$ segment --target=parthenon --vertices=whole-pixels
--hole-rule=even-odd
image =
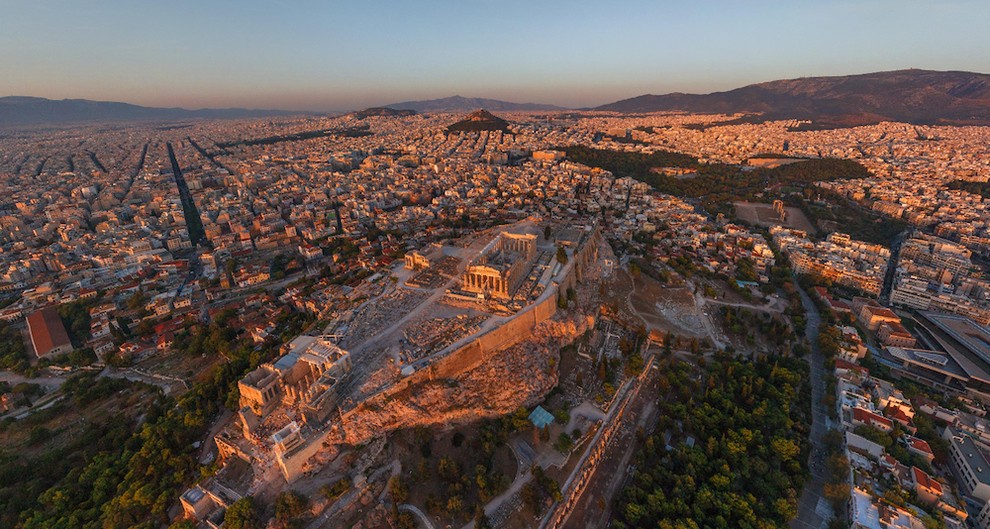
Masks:
[[[504,299],[511,298],[512,294],[523,278],[536,255],[536,234],[517,234],[502,232],[482,251],[478,258],[467,266],[462,283],[463,290],[483,294],[487,296]]]

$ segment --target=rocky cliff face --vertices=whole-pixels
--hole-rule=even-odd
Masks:
[[[557,382],[560,347],[573,341],[594,325],[594,318],[580,313],[564,319],[544,322],[537,327],[533,337],[515,346],[493,354],[480,365],[453,378],[435,379],[423,378],[405,388],[377,396],[362,404],[344,418],[342,426],[329,434],[324,443],[327,448],[313,458],[312,465],[318,466],[334,458],[342,446],[363,444],[397,429],[419,427],[441,428],[449,425],[508,414],[522,406],[531,406],[541,401]]]

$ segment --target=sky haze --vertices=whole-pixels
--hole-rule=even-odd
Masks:
[[[2,0],[0,8],[0,94],[123,101],[152,106],[280,108],[298,110],[346,110],[407,100],[462,95],[580,107],[597,105],[646,93],[711,92],[774,79],[821,75],[838,75],[907,68],[990,72],[990,2],[962,0],[931,2],[908,0],[745,2],[726,0],[687,2],[622,0],[614,2],[449,0],[424,2],[231,0],[158,2],[110,0],[86,2],[59,0],[32,2]]]

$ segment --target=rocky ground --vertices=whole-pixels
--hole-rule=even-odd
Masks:
[[[531,337],[516,345],[490,355],[477,366],[449,378],[417,378],[404,388],[387,391],[370,398],[345,415],[340,425],[330,432],[324,442],[324,448],[306,464],[311,470],[319,470],[318,474],[352,474],[357,471],[368,476],[367,485],[384,486],[388,476],[384,473],[372,480],[369,470],[386,463],[391,456],[374,457],[371,453],[383,443],[388,442],[393,432],[421,428],[445,431],[485,419],[507,415],[522,407],[531,407],[541,402],[558,383],[562,347],[575,341],[594,327],[601,302],[598,286],[603,270],[593,266],[577,290],[577,297],[566,310],[559,311],[554,318],[537,326]],[[366,523],[372,520],[362,516],[340,516],[352,521],[359,519]],[[362,464],[351,457],[359,454],[358,459],[372,458]]]
[[[548,321],[537,327],[532,338],[493,355],[479,366],[452,378],[425,380],[393,393],[380,395],[362,404],[346,418],[342,426],[327,437],[328,453],[319,455],[317,459],[323,459],[335,452],[335,447],[360,445],[401,428],[426,427],[441,428],[457,423],[504,415],[522,406],[529,407],[539,402],[557,383],[560,345],[569,343],[592,327],[593,319],[589,316],[578,315],[561,321]]]

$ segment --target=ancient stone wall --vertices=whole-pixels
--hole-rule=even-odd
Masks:
[[[515,318],[484,334],[433,364],[428,368],[408,377],[400,387],[404,388],[423,379],[448,378],[476,367],[482,363],[492,354],[517,344],[531,337],[537,325],[552,318],[557,312],[557,299],[569,288],[576,287],[577,283],[583,278],[585,270],[597,260],[601,234],[600,229],[596,227],[573,257],[566,274],[560,279],[560,284],[549,286],[550,293],[544,300],[523,310]]]
[[[451,423],[461,419],[478,418],[480,407],[495,405],[490,396],[478,391],[476,398],[481,400],[476,407],[453,408],[434,412],[425,412],[439,402],[449,402],[448,389],[440,380],[462,377],[493,358],[497,364],[501,359],[496,354],[532,337],[537,326],[552,319],[557,314],[557,297],[584,277],[584,271],[598,258],[598,248],[601,240],[600,232],[597,228],[587,239],[575,255],[560,283],[548,286],[549,293],[544,300],[526,308],[512,319],[449,354],[432,365],[403,379],[373,399],[344,414],[341,428],[328,429],[307,440],[307,445],[279,464],[289,483],[298,478],[316,453],[337,443],[364,443],[372,430],[377,436],[399,427],[399,421],[407,426],[437,422]],[[551,322],[549,332],[560,335],[555,344],[567,343],[594,326],[594,314],[575,321],[564,322],[555,326]],[[515,400],[522,395],[544,395],[556,381],[555,371],[552,380],[545,376],[535,377],[527,391],[516,389],[510,392]],[[524,403],[514,401],[511,406],[505,404],[499,412],[508,413],[514,407]],[[369,411],[369,407],[379,407],[380,412]],[[471,388],[463,388],[465,394],[472,394]],[[487,385],[491,382],[491,376],[484,376]],[[362,420],[354,422],[354,417],[362,417]]]
[[[448,378],[478,366],[494,353],[517,344],[531,337],[533,331],[538,324],[549,319],[557,312],[556,294],[552,294],[543,301],[531,306],[511,320],[485,333],[470,343],[451,353],[426,369],[422,375],[431,378]]]

